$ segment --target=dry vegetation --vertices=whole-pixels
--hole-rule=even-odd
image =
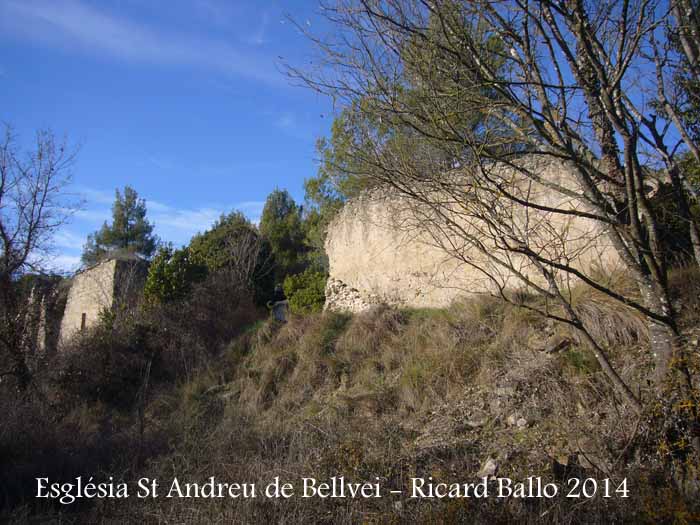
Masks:
[[[11,466],[1,476],[4,495],[28,494],[21,487],[40,471],[58,479],[95,472],[131,480],[143,477],[205,482],[211,475],[222,481],[255,482],[260,486],[277,476],[292,483],[309,476],[323,479],[341,475],[356,481],[380,479],[384,489],[406,488],[409,477],[432,477],[438,481],[461,482],[473,480],[488,457],[498,462],[498,475],[519,479],[538,474],[551,481],[576,476],[629,480],[631,499],[576,500],[413,500],[392,495],[381,499],[209,499],[103,500],[91,506],[38,506],[30,499],[6,513],[5,518],[21,522],[31,515],[89,522],[256,522],[397,523],[409,520],[424,523],[498,522],[689,523],[700,518],[691,502],[669,487],[682,485],[683,472],[668,473],[666,451],[617,397],[587,349],[569,331],[531,313],[489,298],[456,304],[445,310],[397,310],[384,307],[362,315],[319,314],[295,318],[285,325],[261,320],[233,339],[220,353],[202,358],[183,374],[174,348],[154,362],[151,389],[140,426],[136,402],[119,408],[112,399],[138,399],[142,383],[119,382],[143,368],[138,360],[129,360],[129,373],[119,375],[118,356],[103,371],[102,386],[85,381],[83,390],[72,397],[65,384],[52,389],[65,397],[53,404],[66,410],[59,416],[38,404],[14,407],[0,433],[3,461]],[[611,356],[627,381],[643,393],[649,386],[640,382],[652,364],[647,356],[644,327],[635,314],[613,308],[596,296],[580,293],[574,302],[608,344]],[[688,345],[697,345],[698,282],[695,270],[680,270],[673,275],[675,297],[683,302]],[[133,327],[130,332],[111,331],[111,355],[129,355],[158,340]],[[96,331],[85,343],[82,360],[108,335]],[[109,384],[123,395],[104,392]]]

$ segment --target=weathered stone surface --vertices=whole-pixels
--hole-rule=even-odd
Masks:
[[[82,329],[86,329],[96,324],[102,311],[111,309],[120,304],[131,301],[136,295],[142,291],[147,271],[147,265],[144,261],[137,259],[119,259],[115,258],[107,260],[76,274],[73,279],[61,324],[60,335],[60,342],[64,343]]]
[[[510,396],[514,396],[516,394],[516,390],[514,387],[510,386],[503,386],[499,387],[494,388],[494,394],[497,396],[506,397]]]
[[[33,357],[53,354],[57,347],[61,320],[66,302],[66,296],[64,288],[60,282],[38,276],[32,288],[27,302],[26,319],[26,336],[32,341],[26,345],[34,353]]]
[[[359,312],[367,310],[374,306],[382,303],[381,299],[377,296],[373,294],[363,294],[355,288],[350,287],[338,279],[329,278],[326,283],[325,296],[326,296],[325,309],[340,312]]]
[[[326,245],[330,269],[330,278],[326,292],[327,310],[363,311],[379,302],[392,305],[412,307],[445,307],[458,297],[493,291],[494,283],[473,265],[483,268],[505,288],[520,288],[522,281],[458,238],[450,238],[428,211],[417,209],[415,204],[391,193],[375,191],[363,194],[347,204],[329,226]],[[601,266],[611,269],[620,262],[617,255],[599,222],[569,214],[560,214],[532,209],[527,214],[522,206],[514,206],[506,212],[518,228],[527,230],[530,244],[541,256],[567,262],[584,271]],[[527,188],[527,196],[539,205],[567,209],[580,209],[581,203],[546,186],[531,181]],[[533,170],[544,180],[566,187],[568,191],[580,193],[572,169],[562,164],[535,162]],[[525,257],[512,256],[512,262],[520,273],[540,284],[544,282],[539,270]],[[464,229],[470,231],[485,231],[484,225],[466,223],[467,219],[456,219],[464,222]],[[484,237],[483,244],[488,247],[494,241]],[[448,253],[444,246],[449,246],[453,253]]]
[[[479,478],[495,476],[498,468],[498,464],[495,459],[490,457],[485,461],[477,475]]]

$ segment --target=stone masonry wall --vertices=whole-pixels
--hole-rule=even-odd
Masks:
[[[111,309],[117,304],[134,299],[142,289],[146,275],[146,264],[138,260],[110,259],[76,274],[70,289],[60,329],[60,339],[62,343],[67,341],[82,329],[86,329],[96,324],[102,311],[106,309]]]
[[[57,348],[60,326],[66,301],[66,290],[60,281],[40,276],[36,276],[26,303],[26,335],[28,339],[26,346],[32,354],[29,358],[30,364],[45,356],[54,354]]]
[[[522,288],[522,281],[473,248],[435,228],[430,227],[436,220],[426,220],[431,211],[418,210],[403,197],[391,196],[384,191],[381,195],[366,193],[348,203],[329,226],[326,244],[330,273],[326,291],[326,308],[331,310],[362,311],[379,302],[408,307],[445,307],[457,297],[492,291],[499,285],[505,288]],[[529,228],[531,245],[547,257],[569,262],[574,266],[589,272],[595,267],[611,269],[620,263],[617,255],[599,222],[579,217],[530,210],[527,216],[520,205],[508,210],[515,225]],[[544,186],[529,184],[526,189],[528,197],[543,205],[574,209],[580,208],[579,200],[564,197]],[[537,167],[544,180],[553,181],[574,191],[579,191],[571,171],[564,165],[549,162]],[[528,259],[513,257],[513,263],[518,271],[541,284],[544,279]],[[469,221],[458,218],[464,228],[470,230]],[[491,278],[474,267],[485,269]]]
[[[96,323],[102,310],[106,308],[111,308],[114,296],[114,283],[117,261],[113,258],[74,275],[61,325],[60,336],[61,342],[66,342],[83,328],[88,328]]]

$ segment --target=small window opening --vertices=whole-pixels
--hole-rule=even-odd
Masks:
[[[83,330],[85,329],[86,325],[86,313],[82,313],[81,320],[81,325],[80,329]]]

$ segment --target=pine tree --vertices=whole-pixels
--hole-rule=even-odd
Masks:
[[[307,249],[304,243],[305,238],[302,221],[302,208],[296,204],[294,200],[286,190],[275,189],[267,198],[260,221],[260,232],[270,243],[275,262],[275,283],[281,285],[286,276],[301,272],[305,265],[304,255]]]
[[[154,254],[159,240],[153,233],[154,226],[146,218],[147,209],[145,200],[138,197],[137,191],[127,185],[122,193],[116,189],[116,197],[112,209],[112,225],[105,222],[99,230],[89,235],[83,251],[82,260],[84,264],[89,265],[94,264],[109,256],[118,255],[134,255],[148,259]]]

